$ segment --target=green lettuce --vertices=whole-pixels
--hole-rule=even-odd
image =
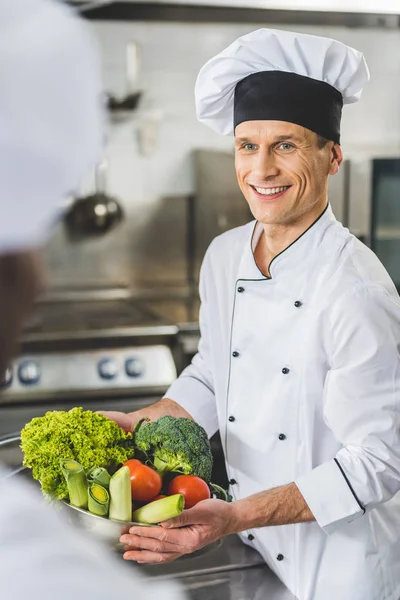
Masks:
[[[61,469],[60,460],[72,459],[80,463],[86,472],[93,467],[104,467],[112,471],[134,456],[132,441],[133,437],[131,433],[127,433],[114,422],[100,414],[79,407],[66,411],[49,411],[42,417],[35,418],[24,427],[21,433],[21,446],[24,456],[23,465],[31,469],[33,478],[40,481],[44,495],[53,499],[63,499],[68,497],[68,488]]]

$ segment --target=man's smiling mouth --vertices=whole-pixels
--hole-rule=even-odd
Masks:
[[[291,185],[283,186],[269,187],[267,188],[255,186],[250,184],[253,189],[258,194],[267,197],[276,196],[276,195],[284,193],[285,191],[291,187]]]

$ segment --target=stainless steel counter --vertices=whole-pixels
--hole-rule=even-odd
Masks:
[[[243,570],[239,568],[238,570],[207,575],[189,577],[179,581],[184,585],[190,600],[295,600],[295,598],[270,570],[265,566],[260,566]]]
[[[242,543],[238,536],[232,534],[192,555],[187,555],[172,563],[161,565],[144,565],[140,568],[153,578],[162,579],[177,578],[186,590],[191,600],[291,600],[295,598],[276,576],[265,564],[261,556],[252,548]]]

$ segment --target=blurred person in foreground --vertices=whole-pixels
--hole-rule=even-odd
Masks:
[[[94,43],[85,26],[70,10],[50,0],[0,0],[0,335],[0,372],[4,373],[25,318],[43,285],[40,249],[49,234],[52,225],[62,213],[62,203],[68,193],[76,189],[82,176],[99,158],[102,146],[103,124],[99,63]],[[0,470],[0,598],[10,600],[72,600],[127,598],[149,600],[162,597],[167,600],[181,600],[182,594],[174,584],[155,585],[145,580],[135,571],[129,572],[104,549],[80,535],[43,503],[40,492],[21,482],[7,477],[7,470]]]

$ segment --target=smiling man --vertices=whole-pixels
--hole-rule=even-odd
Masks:
[[[219,427],[234,503],[206,500],[159,528],[133,528],[123,539],[127,546],[126,558],[142,562],[169,561],[235,531],[254,547],[299,600],[397,600],[400,596],[400,363],[398,347],[400,336],[400,300],[394,285],[376,256],[335,219],[328,202],[328,177],[338,172],[342,159],[340,123],[343,104],[357,101],[369,75],[362,54],[333,40],[294,33],[262,29],[238,39],[201,69],[195,89],[198,118],[220,133],[235,136],[235,162],[239,185],[256,221],[215,238],[206,254],[200,277],[201,310],[200,315],[201,339],[197,355],[157,405],[129,415],[110,414],[127,428],[147,413],[153,419],[164,414],[190,416],[205,427],[210,437]]]

